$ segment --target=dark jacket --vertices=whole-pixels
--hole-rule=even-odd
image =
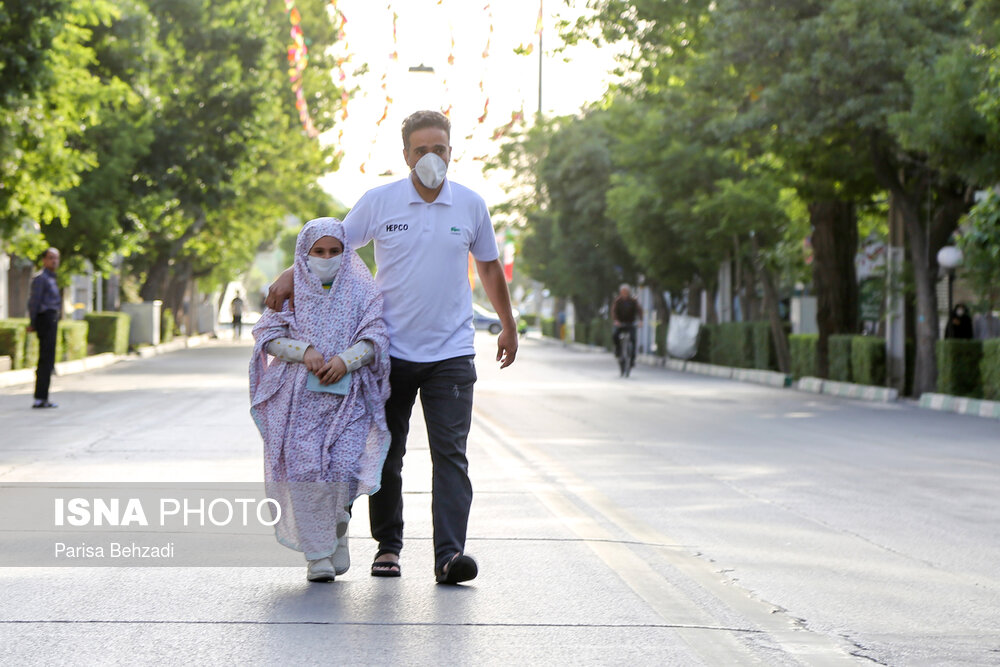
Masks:
[[[60,317],[62,310],[62,297],[57,282],[55,273],[46,267],[32,279],[30,294],[28,305],[28,310],[31,326],[36,327],[38,315],[44,312],[53,311]]]
[[[612,305],[611,311],[613,320],[625,324],[631,324],[643,317],[643,311],[637,300],[633,297],[624,298],[619,295],[615,300]]]

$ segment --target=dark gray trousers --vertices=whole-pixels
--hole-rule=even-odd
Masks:
[[[58,330],[58,313],[51,311],[46,311],[38,314],[36,319],[35,328],[39,343],[39,353],[34,394],[36,400],[48,401],[51,376],[54,369]]]
[[[437,362],[419,363],[392,358],[390,378],[391,394],[386,406],[386,417],[392,439],[383,470],[380,490],[369,499],[371,533],[379,543],[379,552],[399,554],[403,544],[403,507],[401,475],[411,412],[419,391],[432,461],[432,510],[435,565],[438,570],[454,553],[464,551],[469,515],[473,496],[466,455],[467,439],[471,423],[474,384],[477,378],[473,356],[463,356]]]

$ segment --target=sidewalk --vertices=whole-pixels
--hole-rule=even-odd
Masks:
[[[135,353],[124,355],[116,355],[110,352],[90,356],[80,359],[55,363],[54,376],[59,377],[99,369],[130,359],[146,358],[187,348],[197,347],[216,337],[212,334],[201,334],[196,336],[186,337],[179,337],[167,343],[140,347]],[[0,387],[7,387],[25,384],[34,383],[36,371],[34,367],[0,372]]]

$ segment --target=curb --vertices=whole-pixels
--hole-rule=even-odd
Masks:
[[[953,412],[958,414],[1000,419],[1000,401],[983,400],[928,392],[921,395],[918,404],[919,408]]]
[[[756,369],[734,369],[733,379],[755,383],[780,388],[792,387],[792,377],[781,372]]]
[[[111,352],[98,354],[75,360],[55,363],[55,376],[61,376],[75,374],[106,367],[125,360],[137,358],[147,358],[191,347],[197,347],[209,341],[212,337],[209,333],[196,336],[176,339],[168,343],[140,348],[135,354],[125,355],[117,355]],[[33,367],[15,370],[0,372],[0,388],[34,383],[36,371]]]
[[[796,388],[801,391],[812,393],[829,395],[844,398],[883,402],[894,402],[898,400],[898,389],[827,380],[814,377],[803,377],[798,382]]]

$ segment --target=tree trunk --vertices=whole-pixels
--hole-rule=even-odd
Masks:
[[[817,375],[824,378],[828,376],[828,339],[831,334],[856,333],[858,328],[858,288],[855,266],[855,258],[858,246],[858,234],[855,208],[852,202],[836,200],[811,202],[809,208],[812,231],[812,244],[814,253],[813,276],[817,299],[817,321],[819,333],[817,348]]]
[[[185,300],[192,275],[191,263],[186,261],[179,264],[175,264],[164,299],[165,307],[170,309],[176,315],[182,308]]]
[[[772,273],[766,264],[760,251],[756,236],[752,236],[751,240],[758,273],[762,283],[763,289],[764,310],[768,318],[778,366],[780,371],[787,374],[791,372],[791,362],[789,345],[779,311],[779,299]]]
[[[926,166],[900,165],[896,156],[879,135],[873,134],[870,140],[872,160],[876,176],[881,184],[892,193],[902,215],[914,278],[916,293],[915,333],[916,343],[913,382],[913,395],[918,396],[935,390],[937,373],[935,344],[938,338],[938,307],[936,293],[938,274],[937,253],[947,242],[955,230],[961,216],[972,204],[974,190],[958,180],[950,181]]]
[[[701,317],[701,297],[702,291],[705,287],[704,283],[697,274],[688,284],[687,295],[687,315],[694,317]]]
[[[170,268],[169,259],[165,254],[159,254],[147,270],[145,279],[139,293],[143,301],[151,301],[164,298],[166,291]]]
[[[929,203],[933,208],[933,213],[929,215],[921,211],[920,200],[928,196],[925,190],[922,197],[919,189],[916,195],[902,191],[894,193],[899,199],[906,231],[911,263],[913,268],[915,288],[915,324],[916,344],[913,383],[913,395],[919,397],[922,393],[935,391],[937,374],[936,343],[939,337],[938,305],[936,289],[939,269],[936,254],[946,244],[958,225],[958,221],[971,204],[972,198],[971,191],[946,186],[934,189]]]

